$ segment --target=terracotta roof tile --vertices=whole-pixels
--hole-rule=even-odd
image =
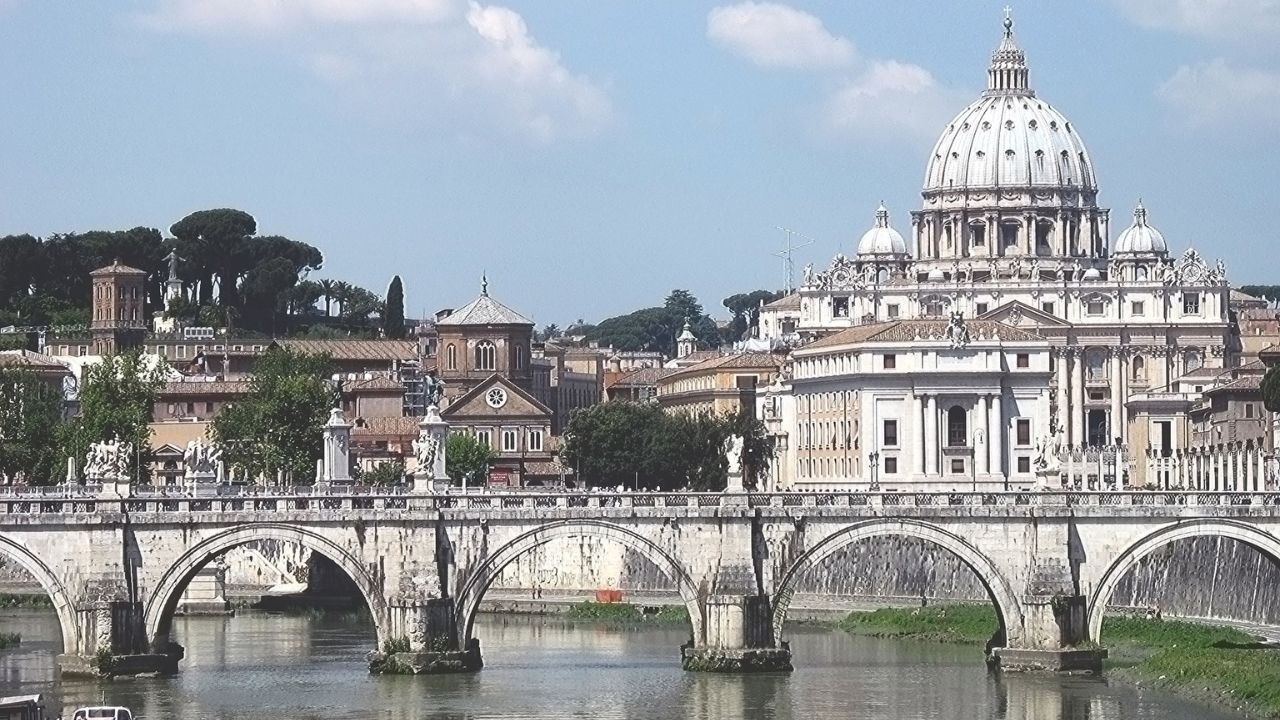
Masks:
[[[400,417],[381,417],[359,418],[352,431],[353,436],[359,437],[372,436],[409,436],[416,435],[419,431],[420,418],[402,416]]]
[[[311,354],[328,354],[333,360],[400,361],[417,360],[417,344],[411,341],[395,340],[349,340],[283,339],[278,341],[278,345],[300,352]]]
[[[679,369],[655,367],[637,369],[625,374],[609,387],[651,387],[656,385],[658,381],[679,371]]]
[[[788,310],[798,310],[801,305],[801,301],[799,293],[792,293],[764,305],[765,309]]]
[[[246,395],[249,391],[249,381],[176,381],[165,383],[158,392],[158,397],[224,395]]]
[[[18,368],[40,373],[71,373],[69,367],[54,357],[26,350],[11,350],[9,351],[0,351],[0,367],[9,368]]]
[[[688,367],[682,368],[666,376],[720,369],[780,369],[786,360],[784,355],[770,353],[748,352],[736,354],[718,356]]]

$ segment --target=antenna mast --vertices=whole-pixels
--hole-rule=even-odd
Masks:
[[[780,251],[773,254],[776,256],[782,258],[784,275],[784,289],[786,294],[791,294],[793,287],[794,266],[793,257],[794,251],[813,244],[815,240],[793,230],[779,226],[776,228],[784,233],[786,240],[786,246]],[[803,238],[808,241],[797,245],[793,244],[793,237]]]

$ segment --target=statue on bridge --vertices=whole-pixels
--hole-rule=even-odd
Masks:
[[[96,481],[125,479],[128,475],[128,458],[132,450],[130,444],[121,442],[117,436],[111,440],[99,442],[91,444],[87,452],[84,468],[86,479]]]
[[[725,456],[728,462],[728,472],[731,477],[735,475],[741,476],[742,470],[742,462],[744,451],[744,438],[740,435],[732,435],[725,439],[724,450]]]
[[[186,477],[191,478],[197,476],[208,476],[215,475],[222,453],[220,448],[211,444],[207,444],[202,440],[197,438],[188,442],[183,457],[186,468]]]
[[[436,459],[441,441],[432,433],[421,433],[419,437],[411,442],[419,471],[433,472],[436,464]]]
[[[428,407],[433,406],[439,407],[439,403],[443,399],[443,395],[445,384],[437,375],[436,370],[432,369],[427,371],[426,377],[424,381],[424,396],[425,402]]]

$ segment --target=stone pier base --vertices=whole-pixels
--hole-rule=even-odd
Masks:
[[[991,664],[1005,671],[1022,672],[1043,672],[1073,674],[1101,674],[1103,661],[1107,656],[1107,650],[1101,648],[1085,649],[1038,650],[1005,648],[996,648],[991,657]]]
[[[389,653],[378,651],[370,652],[367,657],[371,674],[419,675],[424,674],[450,674],[474,672],[482,669],[483,663],[478,639],[473,639],[468,642],[466,649],[453,651],[428,651],[418,652],[408,651]]]
[[[793,668],[789,648],[750,648],[738,649],[716,648],[695,648],[684,645],[681,649],[682,666],[685,671],[727,673],[764,673],[791,672]]]
[[[178,664],[183,655],[180,649],[176,654],[138,654],[116,655],[105,653],[94,656],[70,655],[58,655],[57,662],[62,677],[81,677],[99,679],[118,677],[139,677],[175,675],[178,671]]]

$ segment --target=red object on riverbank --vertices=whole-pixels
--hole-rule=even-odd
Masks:
[[[599,589],[595,591],[595,602],[603,604],[620,603],[623,598],[621,589]]]

